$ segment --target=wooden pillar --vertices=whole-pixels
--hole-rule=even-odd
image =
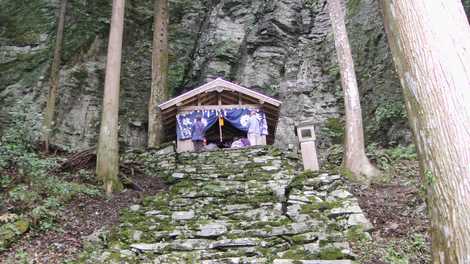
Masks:
[[[221,114],[221,112],[219,112],[219,116],[217,121],[219,125],[219,130],[220,142],[223,142],[223,136],[222,127],[220,123],[220,119],[219,121]],[[219,91],[218,96],[218,105],[220,106],[222,105],[222,101],[221,94]],[[219,111],[222,111],[221,107],[220,109],[219,107]]]

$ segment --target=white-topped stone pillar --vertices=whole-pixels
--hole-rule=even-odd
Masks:
[[[301,123],[297,128],[297,134],[300,144],[301,151],[304,169],[305,170],[319,171],[319,166],[318,161],[315,142],[316,138],[314,128],[314,124],[309,122],[310,123]]]

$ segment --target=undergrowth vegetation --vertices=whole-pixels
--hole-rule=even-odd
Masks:
[[[417,159],[417,152],[414,144],[412,144],[405,146],[400,145],[389,148],[381,148],[377,143],[368,144],[366,151],[368,157],[382,172],[382,176],[377,180],[381,183],[387,183],[400,174],[403,176],[408,176],[405,178],[415,181],[419,179],[416,177],[416,171],[410,169],[408,173],[406,172],[410,162],[415,162]],[[341,170],[340,166],[341,166],[344,153],[344,149],[342,145],[338,144],[333,144],[328,150],[328,155],[326,160],[325,169]],[[404,173],[409,175],[403,175]]]
[[[361,238],[354,242],[354,246],[356,250],[361,252],[358,261],[361,263],[374,263],[374,260],[379,259],[385,263],[396,264],[430,263],[430,255],[429,248],[424,235],[419,233],[413,233],[410,237],[404,238],[392,238],[382,241]]]
[[[14,118],[12,118],[14,125],[4,132],[0,140],[0,251],[6,250],[15,237],[31,229],[39,231],[46,231],[53,228],[58,228],[55,224],[59,213],[71,199],[80,194],[92,196],[100,195],[100,190],[95,186],[67,180],[69,175],[65,174],[53,173],[53,169],[61,162],[63,158],[52,156],[41,156],[36,150],[33,144],[27,128],[24,121],[25,115],[20,113],[13,113]]]

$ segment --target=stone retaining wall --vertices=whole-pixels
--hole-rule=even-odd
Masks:
[[[106,241],[85,254],[82,263],[201,263],[205,264],[232,263],[266,263],[289,264],[306,263],[329,264],[349,264],[355,257],[348,242],[354,237],[367,235],[362,231],[372,228],[355,199],[347,189],[346,180],[338,175],[327,173],[300,172],[298,158],[272,147],[262,147],[236,150],[222,150],[199,153],[183,153],[175,156],[175,167],[173,171],[154,166],[150,171],[171,173],[170,177],[173,181],[168,191],[144,199],[143,204],[136,204],[122,212],[119,226],[108,236]],[[164,158],[175,154],[151,152],[147,154],[141,153],[141,157],[161,158],[161,164],[167,164]]]

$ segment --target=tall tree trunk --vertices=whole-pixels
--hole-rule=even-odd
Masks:
[[[120,82],[121,60],[124,20],[125,0],[113,0],[111,27],[110,32],[108,47],[105,82],[103,102],[103,108],[97,154],[97,165],[96,172],[99,179],[103,181],[107,195],[111,195],[113,191],[119,191],[123,188],[118,178],[119,166],[118,135],[118,121],[119,99]]]
[[[161,112],[158,105],[167,99],[168,95],[167,81],[168,79],[168,24],[169,20],[168,9],[168,0],[155,0],[154,7],[154,27],[153,46],[152,69],[152,74],[151,93],[149,102],[148,119],[148,147],[153,148],[157,147],[163,142],[163,128]]]
[[[403,87],[408,114],[415,137],[421,163],[422,175],[428,191],[428,205],[431,221],[433,263],[470,263],[470,99],[470,28],[460,0],[418,0],[412,1],[382,0],[386,29],[396,68]]]
[[[371,179],[381,174],[369,161],[365,153],[364,140],[364,134],[362,120],[362,115],[358,88],[351,51],[347,34],[344,18],[344,12],[340,0],[327,0],[330,19],[332,24],[338,61],[340,69],[341,83],[344,92],[345,112],[346,118],[345,141],[345,150],[343,162],[343,166],[353,174],[357,180],[365,183],[369,183]]]
[[[47,103],[44,115],[44,119],[42,129],[42,142],[44,145],[44,150],[47,154],[49,152],[50,136],[52,128],[52,124],[54,119],[56,100],[58,92],[59,86],[59,76],[63,43],[64,33],[65,16],[66,12],[67,4],[67,0],[62,0],[57,21],[57,30],[54,53],[53,61],[51,67],[50,85],[48,93]]]

